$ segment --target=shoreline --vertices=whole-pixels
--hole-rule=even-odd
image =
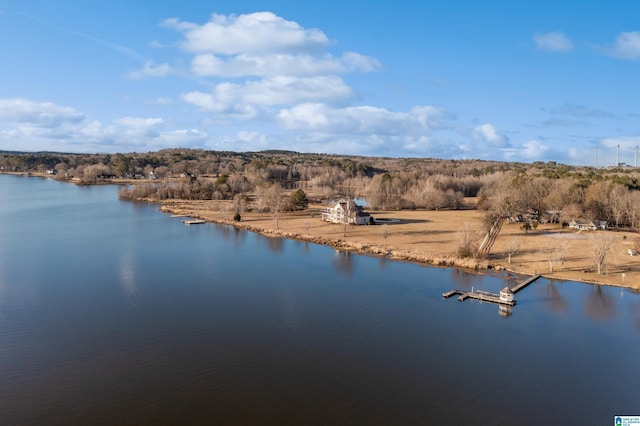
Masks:
[[[535,270],[523,270],[522,265],[513,264],[513,267],[491,259],[462,258],[449,254],[434,255],[430,253],[388,245],[378,244],[320,235],[313,235],[302,232],[293,232],[285,230],[251,224],[250,222],[273,222],[273,219],[264,217],[258,220],[253,216],[247,221],[243,218],[239,223],[230,219],[221,217],[211,209],[206,213],[196,208],[199,202],[179,200],[167,201],[147,200],[137,201],[158,204],[161,212],[170,214],[190,217],[203,220],[209,223],[231,226],[237,229],[258,233],[269,238],[284,238],[328,246],[341,251],[374,256],[385,257],[391,260],[411,262],[426,266],[437,267],[458,268],[466,271],[489,275],[495,273],[504,273],[527,277],[540,275],[544,278],[556,281],[570,281],[593,285],[602,285],[639,291],[640,287],[630,280],[626,283],[618,283],[584,277],[580,278],[563,276],[563,271],[556,271],[552,273]],[[300,213],[284,213],[279,219],[281,223],[292,218],[300,220]],[[327,227],[342,228],[342,225],[322,224]],[[314,221],[320,221],[319,217],[314,217],[312,213],[310,219]]]
[[[224,207],[228,207],[228,201],[208,200],[204,201],[139,199],[131,201],[159,204],[159,210],[165,213],[183,215],[256,233],[272,238],[285,238],[328,246],[341,251],[384,257],[394,260],[411,262],[436,267],[460,268],[467,271],[485,274],[498,273],[508,273],[523,276],[541,275],[550,280],[579,282],[586,284],[611,286],[640,292],[640,255],[637,266],[634,257],[618,258],[619,262],[602,275],[595,275],[585,263],[585,256],[573,265],[562,265],[553,272],[546,272],[545,261],[536,258],[540,247],[524,250],[513,256],[513,262],[509,264],[500,249],[506,245],[506,238],[522,233],[512,226],[511,230],[502,230],[488,259],[461,258],[455,254],[455,229],[441,230],[444,221],[435,224],[436,229],[426,230],[422,227],[396,233],[396,226],[390,224],[392,244],[381,243],[383,237],[370,229],[380,230],[382,226],[349,226],[348,237],[341,237],[343,226],[320,221],[319,213],[324,206],[315,205],[302,212],[287,212],[280,215],[281,229],[275,229],[274,220],[269,214],[259,215],[250,212],[244,213],[241,222],[234,222]],[[372,212],[377,217],[399,216],[404,223],[419,222],[435,222],[431,216],[464,214],[464,211],[401,211]],[[524,239],[528,244],[531,240],[558,235],[568,238],[575,238],[575,233],[561,233],[552,227],[535,232],[530,232]],[[118,185],[146,183],[146,181],[126,179],[106,179],[89,185]],[[49,174],[34,172],[31,176],[77,184],[81,183],[68,179],[57,179]],[[635,242],[640,246],[638,234],[626,233],[624,237],[625,247]],[[481,213],[476,210],[467,210],[467,215],[479,225]],[[433,234],[443,234],[441,241],[433,241]],[[27,176],[23,173],[2,171],[0,173]],[[409,235],[401,242],[398,234]],[[292,224],[296,220],[302,220],[305,224]],[[308,230],[313,228],[315,236]],[[423,239],[416,244],[415,239]]]

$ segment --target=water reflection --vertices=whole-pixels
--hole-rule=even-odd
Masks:
[[[380,256],[379,259],[379,266],[381,271],[384,271],[387,266],[388,258],[385,256]]]
[[[346,278],[351,278],[354,268],[354,263],[355,257],[350,252],[336,251],[332,259],[332,263],[335,269],[343,274]]]
[[[230,239],[231,231],[232,227],[223,225],[216,224],[216,231],[218,231],[223,238],[223,239],[228,240]]]
[[[284,249],[285,244],[285,240],[283,238],[279,238],[275,237],[273,238],[267,237],[263,237],[266,238],[267,245],[269,249],[272,253],[282,253]]]
[[[120,260],[119,270],[120,282],[123,297],[126,303],[131,307],[135,307],[137,304],[138,288],[136,284],[134,267],[132,259],[130,255],[124,255]]]
[[[456,283],[459,288],[463,290],[470,290],[474,287],[478,287],[481,283],[483,278],[481,275],[477,274],[468,273],[463,270],[459,269],[451,269],[451,277],[452,281]]]
[[[592,288],[587,297],[585,307],[585,311],[592,319],[602,321],[608,320],[614,317],[617,313],[617,308],[615,300],[609,292],[603,290],[602,286],[598,285],[593,285]]]
[[[512,307],[507,305],[499,305],[499,307],[498,311],[499,315],[506,318],[507,317],[511,316],[513,312]]]
[[[233,227],[233,239],[234,247],[239,247],[244,244],[245,240],[246,240],[247,232],[241,230],[237,228]]]
[[[556,283],[550,278],[547,285],[539,288],[543,289],[544,295],[544,301],[545,305],[549,308],[550,312],[555,313],[562,313],[567,311],[568,306],[565,300],[556,286]]]
[[[629,304],[629,308],[632,313],[632,315],[634,318],[633,322],[634,328],[638,331],[640,331],[640,301],[635,301],[637,302],[631,303]],[[626,290],[634,294],[640,294],[640,290],[634,289],[630,289]],[[633,299],[636,300],[638,299]]]
[[[310,252],[309,243],[305,241],[304,241],[300,243],[301,251],[303,253],[307,254]]]

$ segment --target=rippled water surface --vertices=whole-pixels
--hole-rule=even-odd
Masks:
[[[626,290],[542,279],[516,295],[518,302],[510,316],[500,316],[497,305],[441,299],[442,293],[453,288],[499,291],[506,279],[337,252],[327,247],[267,237],[212,224],[185,226],[180,220],[160,213],[154,205],[118,201],[116,186],[82,187],[44,179],[0,175],[0,424],[274,423],[279,424],[610,424],[614,414],[640,414],[640,296]]]

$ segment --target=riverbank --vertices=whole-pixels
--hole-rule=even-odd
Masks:
[[[388,257],[392,259],[412,261],[436,266],[457,267],[479,271],[504,270],[527,275],[542,274],[548,278],[630,288],[640,290],[640,256],[629,256],[628,250],[634,250],[639,241],[638,233],[602,231],[582,233],[562,228],[558,225],[540,225],[537,229],[526,234],[520,228],[519,224],[505,224],[488,258],[484,260],[457,257],[460,236],[458,231],[465,222],[473,229],[481,230],[483,212],[475,210],[435,211],[370,211],[375,218],[398,219],[384,226],[347,226],[323,222],[320,217],[325,206],[312,203],[306,211],[279,214],[277,219],[270,214],[244,213],[240,222],[234,222],[231,217],[229,201],[190,201],[174,200],[161,203],[161,210],[166,213],[189,216],[263,234],[270,237],[288,238],[326,245],[342,250]],[[595,273],[592,258],[594,237],[607,233],[612,240],[612,249],[608,255],[604,273],[600,275]],[[554,271],[550,272],[547,248],[554,245],[563,245],[567,247],[563,263],[554,265]],[[514,237],[520,238],[520,247],[508,263],[507,247]]]
[[[233,222],[231,202],[210,200],[202,201],[171,200],[161,202],[161,210],[173,214],[191,216],[212,222],[226,224],[272,237],[288,238],[331,246],[339,250],[369,254],[439,266],[456,267],[480,271],[504,270],[519,274],[531,275],[542,274],[548,278],[630,288],[640,290],[640,255],[629,256],[640,247],[640,237],[637,233],[604,231],[580,232],[562,228],[559,224],[542,225],[526,234],[522,230],[520,224],[504,224],[487,260],[457,257],[460,238],[459,231],[463,224],[468,223],[471,229],[482,230],[483,212],[475,210],[431,211],[371,211],[372,215],[379,219],[398,219],[383,226],[347,226],[332,224],[324,222],[320,219],[324,205],[313,204],[303,212],[280,213],[277,222],[270,213],[261,214],[250,212],[243,213],[241,222]],[[607,257],[603,275],[596,274],[593,258],[595,239],[604,233],[611,239],[611,250]],[[552,247],[566,246],[563,262],[556,262],[551,272],[548,252]],[[508,262],[507,249],[515,237],[520,240],[519,249]],[[144,182],[139,180],[108,179],[101,184],[138,184]],[[34,173],[33,176],[53,177],[43,173]]]

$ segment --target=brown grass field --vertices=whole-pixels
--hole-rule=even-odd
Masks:
[[[459,230],[466,221],[481,234],[483,212],[475,210],[431,211],[368,211],[376,218],[394,218],[400,221],[386,225],[386,243],[383,233],[383,226],[346,226],[342,225],[326,223],[321,220],[321,212],[327,206],[311,205],[307,211],[291,213],[281,213],[278,218],[278,230],[274,217],[269,213],[245,212],[240,223],[231,221],[230,202],[218,201],[172,201],[163,203],[162,210],[168,213],[186,215],[220,223],[226,223],[274,237],[292,238],[330,245],[340,249],[374,254],[441,266],[455,266],[479,270],[488,269],[508,270],[523,274],[541,274],[549,278],[626,287],[640,289],[640,256],[630,256],[627,249],[633,249],[640,243],[640,235],[629,232],[597,231],[590,232],[562,229],[560,225],[542,225],[527,234],[520,228],[520,224],[504,224],[487,260],[464,259],[458,258],[457,253],[460,239]],[[603,274],[597,275],[592,257],[595,237],[604,233],[613,240],[612,249],[607,258]],[[563,264],[556,264],[554,272],[550,272],[548,259],[542,250],[557,242],[568,245]],[[520,248],[508,264],[505,248],[516,235],[521,241]]]

